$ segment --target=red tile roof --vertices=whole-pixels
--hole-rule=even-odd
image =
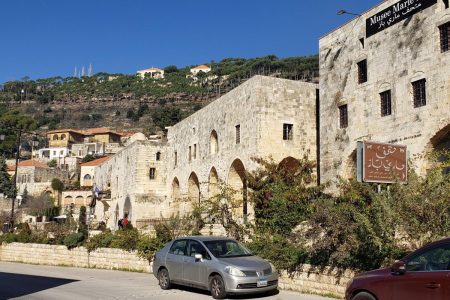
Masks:
[[[45,168],[49,168],[47,165],[39,161],[30,159],[30,160],[19,161],[18,167],[30,167]],[[7,165],[8,171],[15,171],[15,165]]]
[[[102,164],[111,158],[109,157],[111,156],[106,156],[89,162],[79,164],[81,167],[86,166],[97,166]]]
[[[200,65],[198,66],[197,66],[191,69],[210,69],[210,67],[206,65]]]
[[[82,134],[83,136],[83,132],[80,130],[72,129],[68,128],[70,129],[57,129],[49,131],[46,133],[49,134],[58,133],[71,132],[79,134]]]

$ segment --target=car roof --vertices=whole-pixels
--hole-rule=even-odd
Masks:
[[[206,241],[224,240],[233,240],[232,238],[220,236],[188,236],[184,237],[180,237],[175,240],[186,239],[193,239],[199,241],[205,242]]]

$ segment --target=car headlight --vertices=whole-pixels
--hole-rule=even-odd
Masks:
[[[276,267],[271,263],[270,262],[271,269],[271,273],[276,273],[277,271]]]
[[[246,275],[240,270],[236,268],[231,266],[228,266],[225,268],[225,272],[229,274],[229,275],[241,277],[245,277]]]

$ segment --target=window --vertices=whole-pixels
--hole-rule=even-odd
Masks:
[[[176,240],[172,245],[169,251],[169,253],[177,255],[186,255],[187,253],[186,248],[187,244],[187,240]]]
[[[161,152],[157,152],[156,155],[156,161],[160,161],[161,159]]]
[[[151,179],[155,179],[156,173],[156,169],[154,168],[150,168],[149,173],[149,178]]]
[[[56,134],[54,135],[53,136],[53,140],[58,140],[58,135]]]
[[[287,123],[283,124],[283,140],[293,140],[293,124],[285,124]]]
[[[450,22],[447,23],[440,26],[439,25],[440,37],[440,42],[441,52],[445,52],[449,51],[449,44],[450,26]]]
[[[348,111],[347,104],[341,106],[339,106],[340,124],[340,128],[347,128],[348,126]]]
[[[64,151],[62,149],[60,152],[61,157],[62,156],[64,156]]]
[[[200,243],[196,241],[190,240],[189,243],[188,250],[188,255],[192,257],[195,257],[195,254],[201,254],[204,259],[210,260],[211,258],[206,249]]]
[[[236,144],[240,144],[240,125],[236,125],[235,128],[235,138]]]
[[[66,139],[66,135],[64,134],[61,135],[61,140],[65,140]]]
[[[381,93],[380,92],[381,104],[381,116],[386,116],[391,115],[391,91],[389,90]]]
[[[191,161],[192,159],[192,148],[193,147],[189,146],[188,156],[188,160]]]
[[[83,178],[85,179],[83,180],[88,180],[92,179],[91,175],[90,174],[86,174]]]
[[[366,82],[367,82],[367,77],[368,79],[367,72],[367,60],[364,60],[357,63],[358,67],[358,83],[360,84]]]
[[[449,0],[443,0],[445,8],[446,9],[448,9],[450,7],[449,2]]]
[[[216,154],[214,153],[218,152],[218,138],[217,133],[214,129],[211,133],[210,138],[210,154]]]
[[[177,153],[175,150],[174,155],[174,165],[177,166]]]
[[[196,159],[197,153],[197,144],[194,144],[193,155],[193,159]]]
[[[447,271],[449,263],[450,255],[450,244],[444,244],[426,250],[416,255],[409,259],[406,263],[406,270],[409,272],[417,272],[424,271],[428,272],[437,271]]]
[[[53,151],[53,156],[56,156],[57,154],[57,152],[55,151]]]
[[[364,50],[365,45],[365,41],[364,38],[360,38],[359,40],[362,47]]]
[[[423,79],[413,82],[412,83],[413,90],[414,106],[415,108],[419,107],[427,105],[426,104],[426,80],[424,79]]]

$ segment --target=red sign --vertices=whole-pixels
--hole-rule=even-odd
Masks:
[[[407,147],[403,145],[388,144],[365,141],[363,144],[363,181],[367,182],[386,183],[401,182],[403,183],[407,181]]]

